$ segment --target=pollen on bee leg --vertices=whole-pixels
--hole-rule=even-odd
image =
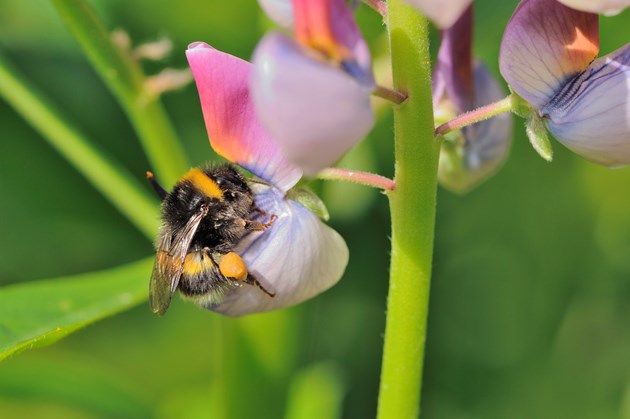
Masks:
[[[240,281],[246,281],[248,274],[247,266],[241,257],[237,253],[231,252],[223,256],[219,264],[219,269],[222,274],[226,277],[232,279]]]

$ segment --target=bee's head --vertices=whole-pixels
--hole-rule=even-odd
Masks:
[[[226,200],[231,200],[239,196],[252,194],[245,178],[233,167],[226,165],[213,169],[212,173],[212,177],[223,193]]]

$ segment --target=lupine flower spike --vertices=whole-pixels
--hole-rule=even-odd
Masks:
[[[471,51],[473,17],[471,5],[453,26],[443,31],[433,82],[433,98],[437,124],[450,120],[457,115],[498,100],[504,97],[504,92],[483,64],[473,61]],[[446,134],[441,150],[438,179],[443,186],[455,192],[466,192],[497,170],[507,157],[511,140],[511,115],[502,114],[492,118]]]
[[[336,162],[339,158],[368,133],[374,122],[374,116],[370,104],[370,94],[375,88],[368,48],[355,22],[350,9],[344,0],[293,0],[292,7],[294,15],[294,39],[280,32],[271,32],[264,37],[257,47],[252,60],[254,67],[251,78],[251,88],[256,111],[264,125],[278,142],[288,159],[303,169],[306,175],[312,175]]]
[[[252,183],[256,204],[262,211],[277,217],[271,226],[262,232],[251,233],[242,240],[235,252],[241,256],[249,270],[266,289],[276,294],[272,298],[257,287],[236,287],[219,306],[200,304],[205,308],[233,316],[276,309],[299,303],[324,291],[336,283],[342,275],[348,260],[348,248],[339,234],[321,222],[320,218],[300,203],[291,199],[292,189],[302,176],[302,171],[287,161],[274,141],[264,130],[255,114],[249,93],[248,82],[252,66],[247,62],[219,51],[202,42],[189,45],[187,57],[194,76],[211,145],[218,154],[258,176],[263,182]]]
[[[528,133],[532,142],[542,149],[549,146],[545,136],[545,125],[561,143],[588,160],[608,166],[622,166],[630,163],[630,44],[596,60],[599,48],[598,15],[571,9],[555,0],[524,0],[519,4],[507,26],[502,42],[499,62],[501,72],[513,91],[526,101],[531,108],[528,117]]]

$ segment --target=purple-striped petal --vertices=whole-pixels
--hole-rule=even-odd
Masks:
[[[296,184],[303,174],[283,156],[277,143],[263,128],[255,114],[248,87],[251,64],[238,58],[217,50],[202,42],[198,42],[190,45],[186,53],[198,90],[206,126],[212,147],[218,154],[250,171],[259,177],[271,183],[281,190],[286,191]]]
[[[597,56],[599,48],[598,15],[578,11],[565,6],[555,0],[523,0],[518,6],[508,24],[503,37],[499,61],[501,73],[513,90],[537,109],[541,108],[560,90],[564,83],[585,69]]]
[[[464,142],[460,150],[456,151],[461,160],[453,160],[453,155],[449,156],[444,148],[440,157],[439,180],[442,185],[455,192],[465,192],[471,189],[489,177],[500,168],[506,159],[510,148],[512,131],[512,118],[508,112],[467,127],[462,130]],[[473,109],[496,101],[504,97],[505,93],[497,81],[482,63],[476,63],[474,69],[474,88],[475,96],[472,102]],[[449,147],[445,143],[444,147]]]
[[[447,28],[454,24],[464,11],[472,2],[472,0],[404,0],[408,3],[415,7],[432,21],[440,28],[443,29]]]
[[[630,164],[630,43],[616,51],[596,60],[581,74],[566,84],[556,98],[540,111],[547,122],[547,126],[557,139],[573,151],[591,161],[613,167]]]
[[[294,305],[313,297],[337,283],[343,274],[349,258],[348,249],[342,237],[332,229],[321,222],[317,216],[297,202],[285,198],[277,190],[261,185],[254,185],[256,203],[258,207],[278,217],[266,231],[259,233],[252,233],[243,240],[235,251],[242,256],[249,270],[268,291],[275,293],[274,297],[269,296],[255,286],[245,285],[234,289],[220,305],[203,307],[228,315],[235,316],[273,310]]]
[[[292,28],[294,23],[293,13],[293,9],[291,0],[258,0],[258,3],[270,19],[280,26],[286,29]]]
[[[608,16],[617,14],[630,5],[630,0],[558,0],[562,3],[572,8],[588,12],[603,14]]]
[[[254,69],[251,80],[251,90],[257,113],[267,129],[279,143],[288,159],[303,169],[305,173],[311,175],[332,164],[368,133],[374,121],[368,92],[350,75],[311,56],[293,40],[280,33],[268,33],[259,44],[253,56]]]

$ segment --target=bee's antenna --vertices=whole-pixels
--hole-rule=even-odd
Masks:
[[[152,172],[148,171],[147,170],[146,175],[147,179],[151,184],[156,193],[160,198],[162,200],[164,200],[168,193],[157,181],[154,176]]]

